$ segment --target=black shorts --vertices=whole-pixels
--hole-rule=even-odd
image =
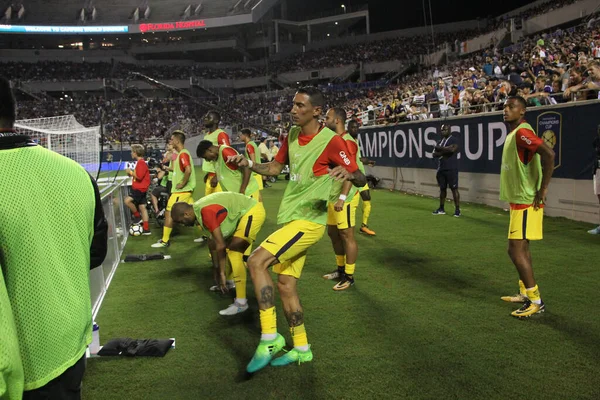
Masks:
[[[133,199],[133,203],[136,205],[146,205],[146,192],[142,192],[137,190],[131,189],[130,190],[129,196]]]
[[[152,192],[152,195],[156,197],[156,198],[160,197],[161,193],[169,193],[167,187],[161,186],[156,186]]]
[[[438,170],[436,176],[437,181],[440,189],[445,189],[448,187],[451,189],[458,189],[458,172],[457,168],[452,170]]]

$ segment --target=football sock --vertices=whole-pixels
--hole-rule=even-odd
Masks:
[[[134,217],[139,218],[140,216],[140,215],[139,211],[137,211],[133,213]]]
[[[542,303],[539,291],[538,285],[537,285],[532,288],[527,288],[526,290],[527,296],[530,300],[532,302],[536,304],[540,304]]]
[[[346,263],[346,259],[345,255],[336,255],[336,264],[338,267],[338,269],[343,269]]]
[[[144,231],[148,231],[149,229],[149,221],[143,221],[143,227]]]
[[[239,252],[235,251],[229,251],[228,256],[232,268],[234,281],[236,286],[236,298],[246,299],[246,290],[247,274],[246,269],[244,265],[243,258],[243,254]]]
[[[522,280],[519,280],[519,286],[520,294],[526,297],[527,295],[525,286]]]
[[[165,226],[163,229],[163,234],[162,241],[166,243],[169,242],[170,237],[172,230],[173,229]]]
[[[290,330],[293,342],[294,348],[295,348],[301,351],[305,351],[309,350],[307,336],[304,324],[294,327],[290,327]]]
[[[259,310],[260,315],[261,335],[261,340],[272,340],[276,338],[277,331],[276,324],[276,310],[274,306],[264,310]]]
[[[237,294],[236,297],[234,301],[241,305],[246,305],[247,303],[247,299],[245,298],[241,298],[237,297]]]
[[[353,275],[355,270],[355,263],[351,264],[348,264],[348,262],[345,266],[345,271],[346,275]]]
[[[371,211],[371,202],[370,200],[368,201],[363,201],[363,215],[362,224],[364,225],[368,225],[368,221]]]

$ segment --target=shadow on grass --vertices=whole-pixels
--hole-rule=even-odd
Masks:
[[[461,295],[465,297],[478,298],[489,296],[490,289],[488,283],[482,282],[478,283],[477,279],[473,276],[463,277],[459,275],[457,269],[442,266],[444,259],[437,256],[432,256],[421,253],[416,253],[409,250],[395,249],[390,248],[384,253],[380,253],[374,258],[378,263],[397,274],[406,276],[426,283],[429,285],[437,287],[439,290]],[[473,292],[478,293],[473,296]]]

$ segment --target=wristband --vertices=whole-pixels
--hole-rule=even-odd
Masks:
[[[342,194],[340,194],[339,199],[339,200],[346,201],[347,197],[346,195]]]
[[[252,169],[251,168],[253,167],[254,163],[252,160],[248,159],[248,168]]]

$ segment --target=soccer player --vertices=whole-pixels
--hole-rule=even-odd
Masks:
[[[211,238],[208,242],[212,257],[217,287],[223,293],[228,291],[225,272],[226,268],[226,258],[229,258],[233,271],[236,293],[235,302],[219,312],[222,315],[234,315],[246,311],[248,307],[246,292],[247,274],[243,259],[243,254],[252,244],[265,221],[266,215],[263,203],[239,193],[231,192],[221,192],[206,196],[195,202],[193,206],[186,203],[176,203],[172,210],[172,217],[174,221],[188,226],[199,225],[203,230],[210,232]]]
[[[526,101],[521,97],[509,97],[504,106],[504,121],[508,124],[510,131],[506,138],[503,149],[501,173],[500,199],[510,203],[510,221],[508,239],[508,253],[519,274],[520,294],[502,297],[502,300],[510,302],[523,302],[523,306],[510,314],[516,317],[527,317],[544,311],[544,305],[533,272],[532,260],[529,245],[529,240],[542,240],[542,228],[544,203],[554,168],[554,152],[541,138],[537,137],[531,126],[525,121]]]
[[[328,234],[331,240],[336,257],[337,269],[331,273],[326,274],[322,277],[330,280],[341,279],[332,289],[339,291],[347,289],[354,284],[354,274],[358,251],[358,246],[354,237],[355,216],[360,197],[357,190],[349,180],[342,183],[336,181],[332,186],[332,190],[328,205],[327,228]],[[347,157],[355,161],[361,171],[364,175],[364,167],[358,154],[358,143],[345,131],[346,115],[345,109],[339,108],[331,108],[326,114],[325,125],[346,141]]]
[[[362,222],[360,232],[374,237],[377,233],[368,227],[368,222],[371,212],[371,197],[368,183],[358,189],[363,203],[362,212]],[[348,122],[348,132],[355,141],[358,137],[359,128],[360,128],[359,122],[353,119]],[[363,165],[366,164],[370,166],[374,166],[376,162],[363,157],[362,157],[360,149],[357,145],[357,156]]]
[[[235,162],[227,162],[228,158],[233,157],[240,154],[236,150],[229,146],[223,145],[214,145],[209,141],[203,140],[198,145],[196,151],[197,157],[202,158],[206,161],[214,163],[216,177],[223,191],[235,192],[245,194],[258,200],[259,194],[258,184],[255,179],[251,178],[252,172],[247,168],[240,168]]]
[[[193,203],[192,195],[196,185],[196,181],[195,172],[191,155],[188,150],[184,148],[185,140],[185,134],[180,131],[176,131],[171,135],[170,143],[178,154],[177,158],[173,166],[172,191],[166,208],[162,239],[151,246],[155,248],[164,248],[170,245],[169,241],[173,226],[173,221],[171,217],[171,210],[173,205],[178,202],[185,202],[189,204]]]
[[[457,139],[451,133],[449,125],[445,124],[441,126],[442,140],[434,147],[433,157],[438,158],[438,167],[436,177],[440,190],[440,207],[431,214],[436,215],[442,215],[446,214],[444,209],[447,192],[447,188],[450,187],[455,205],[454,217],[461,217],[460,206],[460,197],[458,189],[458,161],[457,156],[459,148]]]
[[[249,166],[253,171],[266,176],[278,176],[287,163],[290,167],[290,179],[283,196],[278,216],[278,224],[284,226],[269,236],[250,256],[248,264],[260,308],[261,340],[252,359],[246,368],[249,373],[256,372],[270,363],[275,366],[311,361],[313,357],[307,338],[304,322],[304,314],[297,291],[297,281],[301,275],[308,249],[320,240],[324,233],[327,220],[327,204],[331,191],[332,179],[351,180],[355,186],[363,186],[367,181],[355,161],[347,157],[345,141],[329,129],[320,125],[319,120],[325,101],[322,93],[314,87],[300,88],[294,98],[291,113],[294,124],[275,159],[269,163],[255,164],[239,155],[233,158],[241,166]],[[286,345],[283,336],[277,333],[274,284],[268,269],[271,265],[278,276],[278,289],[293,340],[294,348],[283,356],[272,361],[272,357]]]
[[[204,116],[204,126],[209,131],[203,139],[209,141],[214,145],[225,145],[230,146],[230,138],[226,132],[219,128],[221,117],[217,111],[211,110]],[[214,162],[207,161],[205,160],[202,164],[202,169],[206,174],[204,178],[205,186],[205,195],[222,191],[216,176]]]
[[[90,269],[100,266],[106,256],[108,227],[104,214],[98,187],[86,170],[71,159],[37,145],[28,137],[14,131],[16,105],[7,79],[0,78],[0,164],[3,170],[0,186],[2,196],[0,220],[0,399],[72,399],[81,397],[81,384],[86,365],[85,351],[92,338],[92,309],[90,299]]]
[[[258,148],[256,144],[252,139],[252,134],[250,129],[245,128],[241,130],[240,136],[240,140],[245,143],[245,156],[254,163],[262,164],[262,162]],[[253,172],[252,176],[257,182],[259,186],[259,191],[262,191],[264,189],[263,180],[262,176]],[[262,201],[262,195],[263,194],[259,193],[259,201]]]
[[[143,146],[139,144],[133,144],[131,147],[131,154],[133,159],[137,162],[134,171],[128,168],[124,171],[133,179],[131,189],[129,195],[125,200],[125,204],[131,211],[134,217],[134,223],[137,224],[142,220],[143,228],[142,235],[150,235],[149,222],[149,218],[147,208],[147,192],[150,185],[150,174],[148,166],[144,159],[145,151]]]
[[[156,216],[159,216],[159,212],[165,212],[158,209],[158,197],[163,193],[170,193],[169,182],[169,175],[170,175],[166,169],[167,165],[171,163],[171,152],[167,151],[164,156],[162,162],[158,168],[156,168],[158,184],[151,193],[151,200],[154,211]]]

